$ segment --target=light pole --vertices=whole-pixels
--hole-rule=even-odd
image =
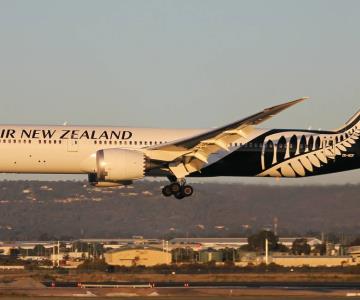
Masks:
[[[266,237],[265,242],[265,262],[267,266],[268,264],[268,255],[269,249],[268,244],[268,240]]]

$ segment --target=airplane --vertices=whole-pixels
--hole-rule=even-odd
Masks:
[[[64,126],[0,125],[0,173],[87,174],[90,185],[98,187],[111,187],[130,184],[147,176],[160,177],[167,177],[170,183],[162,188],[162,194],[167,197],[174,196],[178,199],[191,196],[194,190],[192,186],[186,183],[186,178],[191,177],[237,176],[242,177],[284,177],[297,178],[338,172],[360,168],[360,110],[342,127],[334,131],[290,129],[262,129],[255,127],[286,109],[308,99],[304,97],[292,101],[271,107],[243,119],[215,129],[167,129],[89,126]]]

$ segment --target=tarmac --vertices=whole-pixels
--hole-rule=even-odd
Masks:
[[[170,299],[174,297],[178,298],[195,299],[198,297],[208,297],[221,299],[227,297],[246,297],[260,299],[263,297],[271,297],[289,299],[296,299],[299,297],[306,297],[310,299],[339,298],[360,298],[360,282],[253,282],[187,282],[109,282],[55,282],[47,281],[43,283],[20,280],[11,283],[11,285],[7,286],[3,284],[0,288],[0,295],[2,299],[7,296],[16,297],[72,297],[76,298],[87,297],[109,298],[146,297],[150,296],[158,298],[163,298]]]

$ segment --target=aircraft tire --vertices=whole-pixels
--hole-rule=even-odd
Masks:
[[[171,183],[169,186],[171,190],[172,194],[174,194],[175,195],[181,191],[181,187],[179,183],[175,182],[176,183]]]
[[[182,191],[186,198],[187,197],[188,197],[192,195],[194,191],[192,186],[188,185],[185,185],[182,189]]]
[[[163,186],[162,193],[165,197],[168,197],[172,195],[173,193],[170,186],[168,185],[164,187]]]

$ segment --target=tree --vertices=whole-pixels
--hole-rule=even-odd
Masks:
[[[307,239],[303,238],[295,239],[292,245],[292,253],[296,255],[300,255],[302,254],[309,255],[311,251],[311,247],[310,246],[307,242]]]
[[[177,263],[180,262],[192,262],[196,261],[196,255],[193,249],[189,247],[185,247],[187,248],[178,248],[174,249],[170,252],[172,252],[173,261]]]
[[[318,254],[322,256],[326,254],[326,244],[324,243],[320,244],[315,245],[314,252],[316,254]]]
[[[248,242],[249,248],[253,251],[264,251],[265,249],[265,241],[267,238],[268,242],[269,250],[272,251],[276,250],[278,247],[278,237],[271,231],[270,231],[263,230],[258,233],[250,236],[248,238]]]
[[[278,246],[276,250],[276,251],[285,253],[289,252],[289,248],[286,246],[282,244],[278,244]]]
[[[86,270],[91,270],[106,271],[108,268],[109,267],[103,259],[98,259],[90,260],[88,259],[78,266],[79,269]]]
[[[34,247],[33,254],[33,255],[40,256],[41,256],[45,255],[46,251],[45,247],[42,245],[37,245]]]
[[[225,262],[232,262],[236,261],[237,252],[236,249],[232,248],[223,248],[225,249],[221,249],[222,254],[224,263]]]
[[[88,252],[89,248],[88,243],[79,241],[77,241],[73,243],[73,247],[74,251],[83,252]]]

